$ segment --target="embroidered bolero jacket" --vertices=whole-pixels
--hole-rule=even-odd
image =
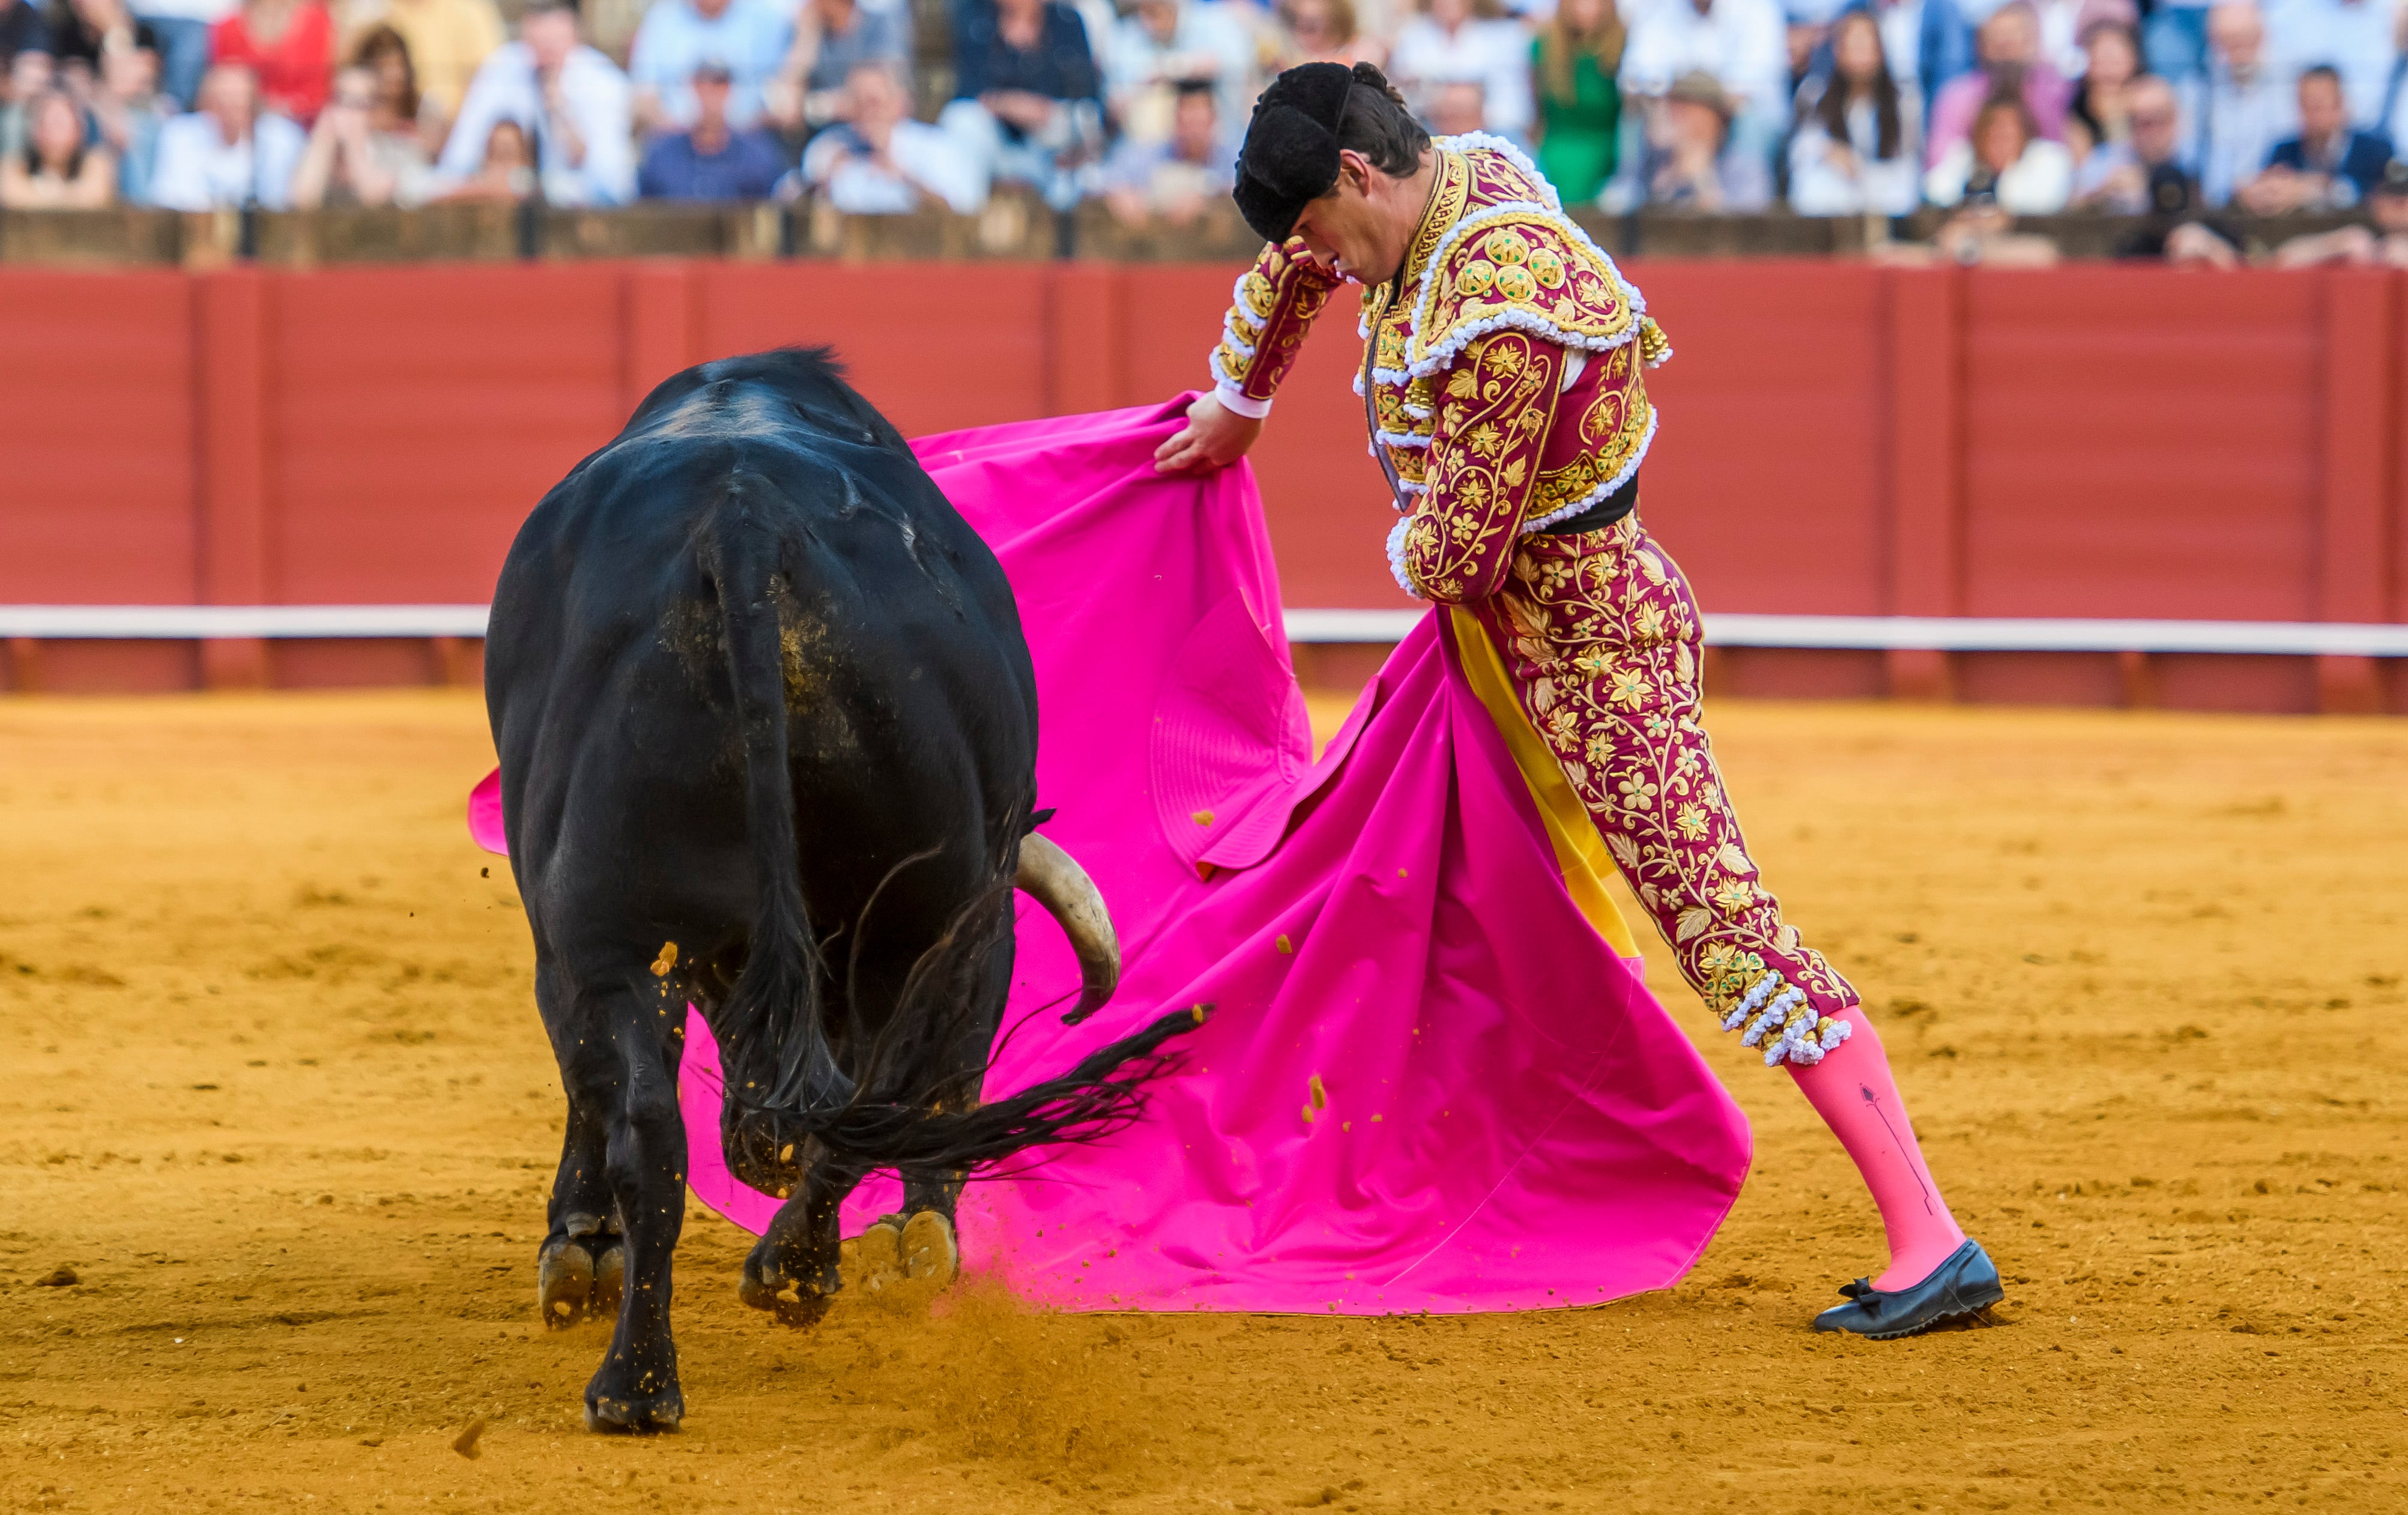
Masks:
[[[1518,536],[1576,515],[1608,497],[1635,475],[1656,428],[1641,371],[1670,357],[1670,346],[1613,263],[1565,215],[1553,189],[1515,147],[1476,133],[1440,141],[1433,199],[1397,281],[1365,293],[1359,332],[1369,345],[1373,445],[1384,450],[1405,491],[1387,552],[1400,584],[1419,597],[1459,603],[1484,599],[1504,584]],[[1210,366],[1223,405],[1244,416],[1264,416],[1305,335],[1340,283],[1296,239],[1268,248],[1240,281]]]

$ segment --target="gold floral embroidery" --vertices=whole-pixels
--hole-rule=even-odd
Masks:
[[[1725,794],[1698,714],[1698,617],[1685,582],[1632,517],[1576,536],[1533,536],[1519,539],[1506,585],[1478,611],[1505,655],[1523,705],[1596,822],[1632,892],[1659,928],[1684,977],[1730,1029],[1747,1028],[1747,1044],[1766,1046],[1768,1062],[1813,1062],[1846,1034],[1828,1019],[1857,1002],[1853,988],[1780,917],[1778,902],[1764,886]]]
[[[1633,346],[1627,343],[1592,360],[1601,365],[1595,398],[1583,409],[1576,422],[1581,450],[1562,466],[1541,472],[1530,512],[1534,519],[1555,514],[1583,502],[1592,503],[1609,482],[1626,474],[1646,442],[1653,411],[1645,393],[1642,367],[1634,359]]]
[[[1510,565],[1540,450],[1552,416],[1563,361],[1561,349],[1508,329],[1476,340],[1443,380],[1441,404],[1426,453],[1427,493],[1421,497],[1404,541],[1403,565],[1408,577],[1429,598],[1455,601],[1479,599],[1497,591]]]
[[[1394,386],[1375,383],[1372,393],[1375,421],[1379,430],[1390,436],[1426,436],[1430,427],[1429,417],[1415,418],[1407,407],[1408,393]]]
[[[1269,314],[1275,302],[1276,290],[1265,267],[1258,267],[1244,276],[1239,287],[1239,298],[1244,308],[1257,323]],[[1264,255],[1264,264],[1268,265],[1280,258],[1277,249],[1270,249]]]
[[[1469,212],[1486,218],[1457,236],[1440,255],[1444,264],[1429,278],[1429,302],[1410,336],[1404,362],[1381,364],[1393,369],[1418,366],[1468,340],[1462,334],[1474,326],[1487,331],[1516,310],[1552,325],[1563,336],[1584,342],[1620,342],[1631,335],[1637,317],[1633,303],[1604,258],[1551,213],[1534,209]],[[1485,175],[1490,166],[1484,153],[1478,171]]]

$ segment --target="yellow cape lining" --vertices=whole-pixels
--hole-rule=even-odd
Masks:
[[[1592,926],[1620,957],[1632,961],[1641,956],[1624,917],[1604,884],[1616,866],[1587,809],[1573,793],[1555,756],[1520,706],[1499,654],[1483,622],[1461,607],[1448,607],[1452,627],[1468,682],[1497,725],[1539,809],[1569,893]]]

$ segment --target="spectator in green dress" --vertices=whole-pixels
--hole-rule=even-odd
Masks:
[[[1616,76],[1627,35],[1612,0],[1560,0],[1553,17],[1533,43],[1533,70],[1538,99],[1538,165],[1569,205],[1593,202],[1616,168],[1620,104]]]

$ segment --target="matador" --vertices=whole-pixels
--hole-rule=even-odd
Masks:
[[[1657,427],[1644,376],[1671,348],[1634,286],[1563,210],[1557,196],[1524,153],[1490,136],[1431,139],[1375,66],[1311,64],[1283,72],[1259,98],[1238,164],[1237,204],[1268,246],[1240,279],[1210,364],[1213,385],[1156,457],[1165,471],[1225,466],[1252,446],[1312,322],[1346,282],[1360,283],[1364,357],[1356,386],[1398,513],[1386,550],[1399,585],[1453,618],[1456,637],[1492,646],[1506,673],[1491,713],[1537,735],[1689,982],[1727,1029],[1788,1072],[1842,1141],[1870,1189],[1885,1226],[1889,1267],[1841,1288],[1846,1301],[1815,1317],[1815,1329],[1899,1337],[1980,1311],[2003,1297],[1995,1265],[1952,1217],[1922,1156],[1878,1038],[1851,984],[1784,919],[1746,844],[1701,721],[1701,625],[1683,572],[1641,523],[1639,476]]]

